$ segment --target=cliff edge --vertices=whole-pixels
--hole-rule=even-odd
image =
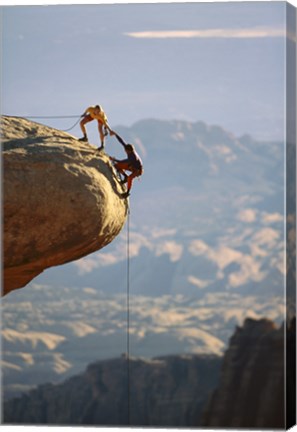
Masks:
[[[127,200],[122,198],[123,191],[107,155],[99,152],[88,143],[82,143],[67,133],[21,118],[3,116],[1,120],[1,135],[3,170],[3,275],[4,282],[3,294],[22,287],[47,268],[73,261],[102,248],[112,241],[120,232],[125,222],[128,208]]]

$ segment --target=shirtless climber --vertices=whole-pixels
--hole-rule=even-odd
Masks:
[[[129,196],[132,185],[133,179],[142,175],[143,171],[143,167],[141,159],[135,150],[134,146],[131,144],[127,144],[117,133],[113,132],[118,141],[122,144],[127,155],[127,159],[121,160],[116,159],[113,157],[109,158],[116,163],[114,165],[118,172],[124,176],[124,178],[122,181],[123,184],[127,182],[127,192],[122,195],[125,198]],[[126,175],[125,171],[130,171],[131,173],[130,175]]]
[[[108,136],[108,130],[111,136],[113,133],[108,123],[107,117],[105,113],[100,105],[95,105],[97,106],[92,106],[87,108],[82,116],[83,117],[80,123],[80,126],[83,133],[83,137],[78,140],[81,141],[86,141],[88,140],[86,131],[85,124],[94,120],[97,120],[98,124],[98,128],[100,136],[101,146],[98,150],[104,149],[104,139],[107,134]],[[103,129],[104,126],[104,131]]]

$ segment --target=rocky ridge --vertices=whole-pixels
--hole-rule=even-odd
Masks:
[[[285,406],[285,351],[284,326],[278,327],[271,321],[266,319],[256,320],[247,318],[244,323],[243,327],[238,327],[230,340],[230,345],[224,356],[219,383],[208,404],[204,414],[203,426],[214,428],[232,428],[283,429],[286,425],[284,406]],[[287,334],[287,340],[294,338],[296,326],[292,325]],[[293,385],[290,391],[294,391]]]
[[[20,397],[4,403],[3,417],[4,423],[78,425],[95,425],[172,426],[199,426],[201,412],[205,402],[217,381],[221,358],[216,356],[170,356],[151,359],[132,358],[124,355],[120,358],[96,362],[88,366],[84,373],[71,378],[59,385],[45,384]]]
[[[284,412],[285,369],[284,342],[284,326],[278,327],[271,321],[266,319],[255,320],[247,317],[242,327],[237,327],[223,358],[212,355],[178,355],[159,357],[153,359],[135,358],[124,355],[120,358],[99,361],[88,366],[85,372],[56,385],[50,384],[42,385],[19,397],[4,402],[4,424],[27,424],[112,425],[193,427],[232,428],[282,429],[286,426],[294,425],[294,402],[295,386],[292,372],[296,366],[292,354],[287,362],[287,370],[291,379],[287,383],[287,413]],[[286,341],[295,352],[295,320],[287,327]]]
[[[24,286],[45,269],[54,266],[75,260],[104,247],[118,235],[125,223],[128,205],[126,200],[122,198],[123,188],[120,184],[106,154],[97,152],[95,148],[89,144],[80,142],[69,134],[22,118],[3,116],[1,128],[4,182],[3,189],[3,223],[4,243],[3,247],[4,267],[4,294]]]

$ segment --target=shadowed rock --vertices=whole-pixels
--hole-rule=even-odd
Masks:
[[[267,319],[255,320],[247,318],[242,327],[238,327],[230,341],[230,345],[224,356],[219,384],[209,401],[204,414],[203,426],[214,428],[231,428],[282,429],[286,427],[284,391],[285,387],[284,327],[277,328],[273,322]],[[292,328],[286,337],[290,334],[294,337]]]
[[[46,268],[75,260],[102,248],[112,241],[120,232],[125,222],[127,213],[127,201],[121,197],[123,190],[110,163],[107,155],[97,152],[95,148],[89,144],[80,142],[69,134],[20,118],[2,117],[2,146],[4,182],[3,191],[3,229],[4,285],[3,294],[24,286]]]
[[[184,355],[182,356],[168,356],[151,359],[130,358],[126,356],[109,360],[103,360],[89,365],[84,373],[75,376],[60,384],[55,385],[49,384],[42,385],[18,398],[13,399],[3,404],[3,424],[34,424],[124,426],[188,427],[199,425],[201,411],[206,399],[216,383],[221,360],[218,356],[205,355],[207,356]]]

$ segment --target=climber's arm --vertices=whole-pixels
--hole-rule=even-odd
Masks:
[[[123,139],[116,133],[114,133],[114,134],[118,141],[122,144],[124,148],[126,148],[126,144],[127,145]]]

